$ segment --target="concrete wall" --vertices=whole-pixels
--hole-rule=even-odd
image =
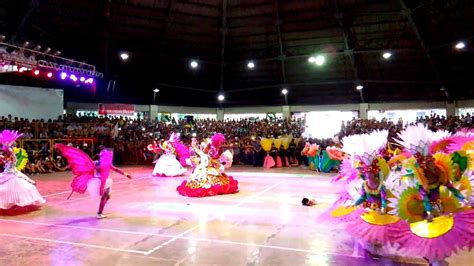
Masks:
[[[58,89],[48,88],[29,87],[8,85],[0,85],[0,116],[6,116],[10,114],[14,117],[21,117],[31,119],[56,119],[58,116],[63,114],[64,106],[64,102],[63,91]]]
[[[281,106],[266,106],[244,107],[215,108],[199,107],[173,106],[151,105],[136,105],[137,112],[150,112],[150,117],[156,117],[157,113],[164,112],[186,114],[216,114],[218,119],[223,119],[224,114],[268,113],[283,113],[285,117],[290,112],[332,111],[358,111],[361,118],[367,118],[368,110],[399,110],[422,109],[445,109],[448,115],[456,115],[458,108],[474,108],[474,100],[464,100],[466,101],[446,102],[431,102],[427,101],[419,102],[376,103],[349,104],[327,105],[303,105]],[[77,110],[92,111],[97,111],[97,104],[79,103],[67,103],[67,109],[68,113],[75,113]]]

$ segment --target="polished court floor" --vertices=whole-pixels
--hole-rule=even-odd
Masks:
[[[316,223],[316,218],[336,198],[334,185],[329,182],[332,174],[318,174],[302,168],[265,170],[261,168],[237,167],[228,170],[239,182],[240,192],[236,194],[202,198],[189,198],[178,195],[175,189],[186,177],[158,178],[150,176],[152,167],[130,167],[125,169],[134,174],[134,180],[113,174],[114,183],[112,197],[105,209],[108,219],[99,220],[95,218],[98,202],[86,195],[74,194],[68,201],[70,173],[56,173],[32,177],[38,182],[38,188],[47,201],[46,205],[39,211],[17,216],[0,216],[0,265],[220,265],[426,265],[424,261],[410,258],[368,259],[353,255],[353,240],[341,230]],[[472,265],[474,254],[466,251],[449,259],[452,265]],[[304,207],[299,204],[303,196],[312,196],[320,203],[316,206]]]

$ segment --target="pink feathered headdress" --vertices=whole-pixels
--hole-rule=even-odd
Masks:
[[[3,130],[0,134],[0,143],[5,146],[11,146],[16,140],[22,136],[22,134],[19,134],[18,131],[8,130]]]
[[[225,137],[224,135],[220,133],[215,133],[211,139],[212,146],[218,148],[223,144],[225,143]]]

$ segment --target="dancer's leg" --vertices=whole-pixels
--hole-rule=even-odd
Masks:
[[[104,193],[101,198],[100,205],[99,205],[98,218],[104,218],[106,217],[102,214],[105,206],[107,202],[110,198],[110,188],[107,188],[104,192]]]

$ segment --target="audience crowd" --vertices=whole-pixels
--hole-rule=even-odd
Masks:
[[[317,143],[323,149],[328,146],[337,145],[343,137],[355,134],[368,133],[376,130],[389,129],[390,137],[394,136],[408,124],[401,120],[394,122],[384,119],[380,121],[373,119],[355,119],[342,123],[341,130],[333,139],[302,139],[303,134],[306,128],[304,119],[293,120],[289,119],[245,119],[221,121],[206,119],[187,119],[164,122],[148,120],[133,120],[121,117],[76,116],[70,115],[61,116],[54,120],[31,120],[9,116],[0,118],[0,130],[7,128],[20,131],[23,135],[24,146],[29,152],[30,161],[25,170],[28,174],[45,173],[53,171],[63,171],[67,169],[65,160],[53,151],[50,139],[78,147],[90,155],[97,153],[93,148],[101,145],[114,148],[116,164],[151,164],[156,156],[146,148],[154,140],[166,140],[172,132],[180,133],[182,142],[189,144],[192,138],[203,139],[208,137],[217,132],[223,133],[227,137],[227,142],[223,148],[231,150],[234,155],[234,164],[243,164],[261,166],[266,153],[260,146],[260,137],[270,138],[282,135],[291,135],[299,141],[293,142],[290,149],[269,152],[294,157],[301,163],[305,160],[300,154],[305,142]],[[417,118],[417,122],[425,124],[432,130],[442,129],[452,131],[467,127],[472,127],[473,119],[470,114],[460,116],[446,117],[434,115]],[[40,146],[33,150],[26,147],[25,143],[34,140]]]

